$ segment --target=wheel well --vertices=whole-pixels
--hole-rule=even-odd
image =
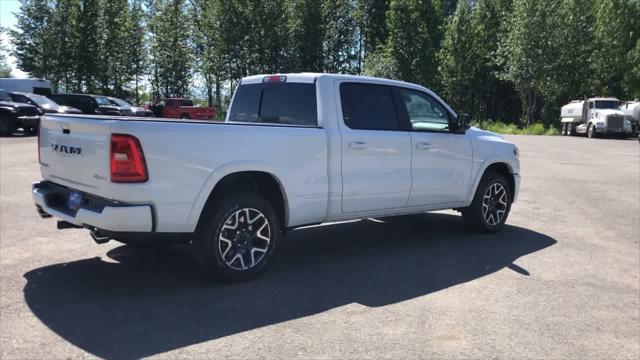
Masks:
[[[509,167],[506,163],[494,163],[486,167],[485,174],[490,171],[501,175],[505,177],[511,188],[511,199],[513,199],[515,192],[515,180],[513,175]]]
[[[183,113],[179,116],[182,118],[190,118],[190,115],[187,113]]]
[[[281,224],[281,228],[284,232],[287,217],[285,198],[278,180],[270,173],[257,171],[247,171],[230,174],[225,176],[216,184],[208,198],[204,209],[214,200],[232,193],[256,193],[262,196],[272,204],[279,217]]]

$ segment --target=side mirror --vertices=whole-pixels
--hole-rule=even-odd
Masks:
[[[463,113],[458,113],[455,121],[457,130],[462,131],[466,131],[470,126],[470,118],[469,114]]]

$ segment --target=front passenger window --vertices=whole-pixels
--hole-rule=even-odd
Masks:
[[[405,108],[413,130],[440,131],[449,131],[449,117],[447,109],[441,104],[433,98],[425,94],[413,91],[400,89],[399,92],[400,99]]]

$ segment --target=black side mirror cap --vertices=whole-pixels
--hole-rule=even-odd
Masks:
[[[463,113],[458,113],[457,116],[455,123],[457,129],[456,130],[462,131],[466,131],[470,126],[470,118],[469,114]]]

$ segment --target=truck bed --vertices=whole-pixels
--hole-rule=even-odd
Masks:
[[[155,231],[164,232],[192,232],[195,228],[198,217],[207,197],[200,194],[209,194],[216,183],[226,175],[248,167],[276,175],[293,209],[287,220],[287,225],[292,226],[308,223],[324,216],[326,212],[328,187],[327,164],[327,137],[322,128],[274,124],[230,123],[175,119],[78,115],[48,115],[42,119],[39,146],[42,173],[44,180],[114,201],[125,201],[129,204],[150,205],[153,210]],[[146,162],[149,178],[145,183],[126,184],[110,182],[110,134],[127,134],[135,136],[140,142]]]

